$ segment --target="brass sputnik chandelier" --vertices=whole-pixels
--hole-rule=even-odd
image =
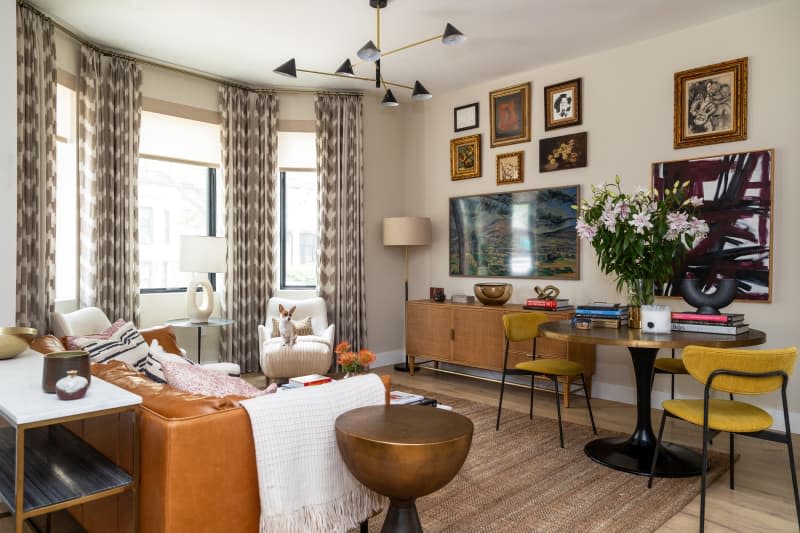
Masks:
[[[386,81],[383,77],[381,71],[381,60],[385,57],[407,49],[439,40],[446,45],[461,44],[467,37],[451,24],[447,22],[444,33],[385,52],[381,51],[381,28],[380,23],[381,9],[386,8],[388,0],[368,0],[370,6],[376,10],[376,41],[369,40],[356,54],[362,60],[352,64],[348,57],[334,73],[324,72],[297,68],[294,57],[274,70],[275,73],[292,78],[297,78],[297,72],[328,76],[345,77],[373,82],[373,78],[358,76],[354,74],[353,68],[364,63],[375,63],[375,74],[374,81],[376,88],[384,87],[385,93],[381,105],[389,107],[394,107],[399,105],[392,92],[391,87],[401,87],[412,91],[412,100],[426,100],[433,97],[417,79],[413,86]]]

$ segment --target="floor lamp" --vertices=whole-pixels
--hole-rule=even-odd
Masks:
[[[431,243],[431,220],[426,217],[392,217],[383,219],[383,246],[403,246],[405,254],[404,263],[405,297],[405,302],[408,302],[408,247],[427,245]],[[398,371],[408,371],[408,356],[406,352],[405,362],[394,367]],[[405,309],[404,311],[404,333],[405,331]]]

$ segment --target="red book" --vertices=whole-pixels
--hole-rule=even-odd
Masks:
[[[325,376],[317,374],[310,375],[292,378],[289,381],[289,385],[292,387],[304,387],[324,384],[332,381],[332,378]]]
[[[672,320],[684,320],[704,322],[719,323],[726,324],[734,321],[743,319],[743,314],[727,314],[713,315],[696,313],[680,312],[673,312],[671,315]]]
[[[553,310],[563,306],[568,305],[568,299],[557,299],[549,300],[533,298],[526,299],[526,307],[534,307],[538,308],[551,309]]]

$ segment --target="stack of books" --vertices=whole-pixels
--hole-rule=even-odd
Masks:
[[[749,326],[744,323],[744,315],[739,313],[714,315],[686,312],[673,312],[671,315],[672,325],[671,327],[673,331],[680,331],[702,333],[710,333],[728,335],[737,335],[745,333],[749,331]]]
[[[619,303],[597,302],[578,306],[574,317],[579,318],[590,319],[592,327],[601,327],[618,329],[623,326],[627,326],[628,322],[628,308]]]
[[[328,383],[332,381],[332,377],[325,376],[318,374],[313,374],[311,375],[296,377],[289,379],[288,383],[283,386],[285,388],[300,388]]]
[[[556,311],[571,310],[575,308],[570,304],[568,299],[550,299],[528,298],[523,308],[529,310]]]

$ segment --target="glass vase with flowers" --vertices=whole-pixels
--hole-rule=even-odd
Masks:
[[[703,203],[702,198],[687,194],[689,182],[677,183],[660,196],[657,190],[639,186],[634,194],[622,193],[620,176],[616,176],[614,183],[592,186],[592,199],[583,201],[580,207],[576,228],[580,239],[590,242],[596,253],[599,266],[603,273],[615,276],[617,291],[628,288],[629,327],[641,327],[639,316],[641,306],[654,303],[654,285],[669,280],[673,272],[673,263],[706,236],[709,230],[707,223],[695,216],[697,208]]]
[[[374,362],[376,358],[375,353],[367,349],[363,349],[356,351],[352,350],[350,343],[346,341],[341,341],[334,350],[337,356],[337,362],[345,373],[345,378],[362,373],[368,370],[370,364]]]

